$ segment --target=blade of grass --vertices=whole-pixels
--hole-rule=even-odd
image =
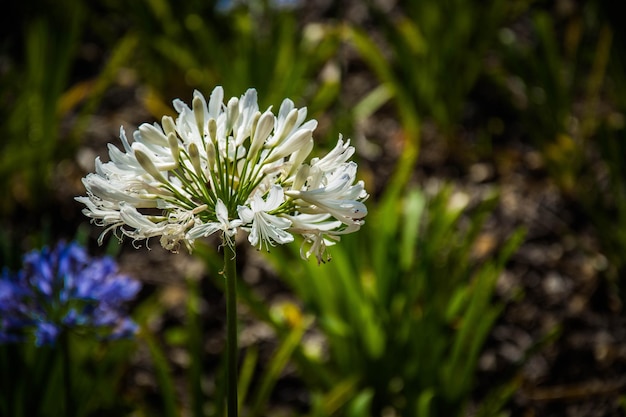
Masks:
[[[264,411],[266,407],[272,390],[279,378],[281,373],[287,364],[294,350],[299,344],[306,329],[305,321],[302,321],[292,329],[291,333],[283,340],[279,348],[270,361],[268,368],[262,378],[259,388],[256,393],[251,412],[252,417],[264,415]]]
[[[203,356],[203,335],[201,319],[201,297],[199,289],[199,284],[196,280],[187,279],[187,287],[189,292],[187,306],[187,334],[188,348],[191,358],[189,372],[189,387],[191,402],[192,415],[196,417],[203,417],[204,414],[203,409],[204,398],[202,388]]]
[[[252,345],[247,351],[242,364],[240,371],[238,387],[239,397],[239,406],[240,410],[246,402],[252,377],[253,377],[255,368],[258,362],[258,349]]]
[[[156,376],[160,389],[164,414],[167,417],[180,417],[177,404],[175,385],[172,377],[172,373],[167,359],[164,353],[152,335],[148,330],[141,328],[138,338],[146,343],[152,358]]]

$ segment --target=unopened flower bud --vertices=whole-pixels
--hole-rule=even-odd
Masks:
[[[214,170],[215,168],[216,160],[216,156],[215,145],[212,143],[208,143],[206,149],[207,157],[208,169],[210,170]]]
[[[284,122],[281,127],[281,130],[275,133],[274,137],[269,142],[268,140],[267,146],[271,147],[279,145],[283,140],[293,129],[295,125],[298,118],[298,109],[292,109],[287,116]]]
[[[258,122],[253,136],[249,153],[249,158],[253,160],[255,159],[257,154],[262,147],[269,136],[271,132],[274,127],[275,117],[272,113],[268,111],[261,115]]]
[[[193,99],[192,104],[194,115],[199,133],[203,138],[204,134],[204,107],[201,99],[197,95]]]
[[[210,142],[214,144],[217,143],[217,123],[215,119],[211,117],[208,121],[207,125],[207,129],[209,133]]]
[[[278,146],[272,150],[272,154],[264,161],[269,164],[287,156],[296,151],[301,147],[307,143],[312,137],[312,131],[308,130],[300,130],[292,135]]]
[[[309,175],[310,168],[309,165],[304,164],[299,167],[294,180],[292,188],[295,191],[300,191],[305,184],[307,179]]]
[[[230,132],[239,116],[239,101],[236,97],[232,97],[229,101],[227,105],[227,132]]]
[[[150,143],[161,146],[167,146],[167,140],[164,134],[158,129],[152,125],[145,123],[140,125],[138,129],[142,138],[144,142]]]
[[[175,134],[176,133],[170,133],[167,138],[168,142],[176,167],[178,166],[180,152],[179,147],[178,139]]]
[[[291,154],[289,161],[291,165],[290,169],[287,175],[288,178],[293,174],[309,155],[313,148],[314,144],[312,136],[308,141],[295,152]]]
[[[201,164],[199,152],[197,145],[194,143],[190,143],[188,149],[191,162],[198,177],[202,178],[203,173],[201,168]]]
[[[172,134],[170,133],[176,134],[176,126],[174,121],[172,117],[165,115],[167,116],[163,116],[161,122],[162,122],[162,126],[165,133],[167,135]]]
[[[166,179],[163,176],[156,167],[152,160],[149,156],[139,149],[135,149],[134,154],[137,160],[144,170],[153,177],[157,180],[163,183],[167,183]]]

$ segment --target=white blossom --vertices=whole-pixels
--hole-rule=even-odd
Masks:
[[[291,226],[291,221],[286,218],[271,213],[279,209],[284,201],[284,193],[282,188],[278,185],[274,185],[269,192],[266,200],[263,199],[259,191],[253,197],[249,206],[239,206],[238,209],[239,216],[244,224],[251,224],[249,237],[249,241],[252,245],[260,248],[264,243],[267,247],[275,242],[281,244],[292,242],[294,237],[286,230]]]
[[[347,225],[357,224],[367,213],[366,206],[359,200],[363,200],[368,196],[364,189],[364,183],[360,181],[354,184],[356,176],[356,163],[350,162],[341,164],[331,171],[326,173],[322,172],[315,166],[310,168],[309,187],[305,190],[294,190],[288,191],[288,195],[298,199],[308,205],[305,212],[314,213],[329,213],[341,222]]]
[[[250,89],[240,98],[231,98],[225,104],[223,88],[216,87],[207,101],[200,92],[194,91],[191,107],[177,98],[173,104],[178,116],[174,119],[166,115],[159,123],[140,125],[129,140],[124,131],[120,129],[121,148],[109,144],[109,162],[103,162],[97,157],[95,171],[82,179],[88,194],[75,199],[86,206],[83,211],[94,223],[105,228],[98,242],[110,231],[119,237],[128,236],[136,242],[157,236],[165,248],[176,252],[181,243],[192,251],[195,240],[219,233],[224,244],[233,245],[238,229],[247,232],[249,242],[260,249],[292,242],[295,234],[303,237],[302,255],[306,258],[314,254],[320,263],[327,259],[326,248],[339,240],[341,235],[354,232],[362,226],[367,210],[363,203],[368,196],[362,181],[357,180],[357,164],[350,161],[355,149],[340,137],[336,146],[325,156],[307,161],[314,145],[313,132],[317,125],[316,119],[306,120],[307,108],[297,108],[292,100],[284,99],[276,116],[270,108],[260,112],[255,89]]]
[[[227,243],[231,243],[230,239],[236,235],[237,229],[242,223],[240,219],[230,220],[228,218],[228,212],[226,207],[222,200],[218,198],[215,208],[215,213],[217,221],[209,221],[204,223],[198,219],[195,220],[195,225],[187,232],[186,237],[189,241],[193,241],[198,238],[203,237],[207,237],[216,232],[221,231]]]

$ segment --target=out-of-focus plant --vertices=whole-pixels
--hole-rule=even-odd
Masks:
[[[426,1],[419,2],[399,1],[397,14],[386,12],[371,2],[369,9],[384,35],[383,45],[377,46],[366,32],[358,28],[350,28],[349,35],[363,57],[372,68],[380,80],[386,84],[398,106],[405,106],[407,112],[402,119],[405,123],[419,115],[419,119],[432,118],[444,129],[452,127],[459,121],[467,95],[483,67],[486,53],[494,41],[494,36],[502,25],[511,7],[506,2],[492,1],[481,4],[470,3],[459,0],[448,0],[440,2]]]
[[[90,258],[84,248],[75,243],[60,243],[54,247],[31,252],[24,256],[23,267],[17,274],[4,269],[0,282],[0,386],[2,393],[0,407],[3,415],[20,416],[83,416],[98,411],[124,409],[124,404],[116,395],[121,372],[128,358],[119,355],[128,352],[129,344],[118,344],[113,340],[133,338],[136,326],[123,310],[124,304],[133,298],[140,288],[140,283],[120,274],[112,258]]]
[[[115,80],[118,70],[132,51],[134,40],[130,37],[123,37],[117,42],[111,44],[111,54],[98,75],[86,80],[76,75],[77,69],[78,53],[84,41],[82,37],[87,23],[96,17],[94,10],[83,4],[68,0],[56,2],[50,10],[43,1],[24,12],[23,19],[11,23],[22,36],[13,36],[0,50],[0,54],[6,54],[4,60],[3,75],[0,79],[0,131],[3,137],[0,147],[0,190],[3,196],[0,208],[1,214],[9,214],[15,210],[16,203],[30,210],[36,211],[47,205],[52,194],[50,189],[52,177],[59,161],[75,157],[87,121],[109,85]],[[70,128],[62,128],[61,121],[73,114],[77,114]]]
[[[563,191],[568,194],[574,193],[584,158],[585,143],[594,132],[594,104],[598,97],[600,83],[604,76],[607,48],[605,34],[597,39],[595,46],[597,66],[593,75],[592,70],[593,57],[583,46],[583,22],[577,18],[565,23],[565,33],[558,33],[552,16],[543,10],[529,10],[528,30],[532,31],[530,36],[522,36],[508,27],[500,32],[499,64],[491,67],[487,76],[508,93],[511,107],[523,123],[519,124],[514,120],[508,122],[510,130],[523,125],[522,132],[509,132],[513,135],[522,136],[541,151],[546,160],[546,168]],[[584,39],[586,43],[592,42],[588,34]]]
[[[596,267],[600,270],[605,270],[612,285],[618,289],[617,294],[622,300],[618,303],[611,306],[619,309],[626,299],[626,262],[623,255],[626,244],[626,150],[625,142],[626,134],[623,123],[623,118],[626,111],[626,102],[618,103],[618,110],[612,115],[617,120],[617,124],[606,121],[602,122],[594,138],[601,160],[592,162],[589,168],[590,174],[584,177],[583,188],[580,192],[581,204],[586,210],[598,231],[601,237],[602,250],[607,262],[600,259]],[[614,76],[616,80],[616,91],[626,96],[626,78],[622,73]]]
[[[161,297],[164,292],[160,290],[144,301],[136,312],[142,328],[138,338],[148,347],[158,387],[159,401],[139,398],[135,407],[152,416],[179,417],[187,408],[192,416],[223,417],[226,413],[226,385],[218,382],[224,380],[227,362],[226,353],[211,357],[204,349],[206,337],[200,312],[202,303],[201,282],[189,278],[186,287],[186,311],[182,322],[168,327],[159,334],[155,334],[150,330],[152,321],[159,322],[165,312]],[[238,373],[238,400],[242,415],[251,416],[271,415],[274,406],[270,399],[274,387],[280,379],[294,352],[298,350],[304,333],[310,326],[311,320],[301,315],[289,305],[267,308],[266,304],[256,299],[255,312],[279,331],[277,346],[266,361],[261,360],[257,346],[249,346],[240,356],[240,365]],[[217,287],[225,291],[225,283],[221,273],[222,265],[221,257],[208,245],[198,244],[197,249],[208,262],[208,274]],[[171,348],[184,350],[191,358],[180,377],[176,377],[167,353]],[[250,300],[251,296],[244,284],[237,283],[244,299]],[[206,384],[208,373],[215,375],[217,379],[215,384]],[[184,386],[186,402],[181,399],[180,386]]]
[[[498,250],[480,259],[475,257],[483,223],[493,208],[496,197],[487,198],[470,211],[466,211],[467,197],[446,187],[431,198],[414,189],[396,204],[381,206],[370,215],[370,221],[364,229],[368,233],[356,239],[345,237],[341,245],[332,248],[332,260],[321,267],[313,263],[296,265],[281,251],[272,252],[270,258],[280,275],[314,316],[326,339],[328,350],[327,355],[304,355],[298,363],[307,360],[332,375],[328,385],[318,380],[310,387],[315,394],[312,415],[380,415],[383,411],[405,416],[461,416],[472,391],[478,356],[485,340],[502,307],[493,297],[495,283],[508,258],[521,242],[523,232],[515,232]],[[306,381],[310,375],[303,371],[302,378]],[[310,382],[321,373],[312,373]]]
[[[579,7],[576,12],[555,17],[554,13],[539,8],[528,10],[525,33],[508,27],[500,33],[501,44],[497,53],[499,65],[494,65],[488,73],[492,82],[509,96],[509,102],[501,105],[510,109],[509,120],[505,120],[507,134],[519,137],[538,149],[543,160],[543,166],[563,194],[595,228],[604,259],[599,259],[595,267],[622,288],[626,267],[622,251],[626,244],[626,185],[623,168],[624,156],[623,136],[626,84],[613,35],[614,28],[608,24],[597,4],[589,3]]]
[[[301,28],[297,15],[297,3],[292,6],[282,5],[278,2],[235,2],[226,8],[214,1],[190,1],[183,4],[166,0],[152,0],[129,3],[120,1],[119,6],[131,18],[133,31],[138,34],[141,48],[132,64],[137,70],[142,81],[151,88],[146,100],[149,109],[158,117],[165,113],[163,102],[192,88],[208,91],[216,85],[222,85],[234,94],[241,94],[251,87],[255,87],[259,92],[262,107],[279,102],[285,97],[301,97],[313,114],[326,108],[337,96],[339,89],[339,71],[321,71],[337,51],[339,40],[335,28],[315,23]]]
[[[24,26],[23,62],[12,62],[7,75],[3,77],[4,91],[2,103],[3,118],[0,126],[4,138],[1,149],[0,172],[2,180],[0,184],[3,194],[31,204],[40,196],[48,182],[56,154],[62,149],[56,139],[59,128],[59,119],[57,113],[57,103],[67,84],[73,55],[77,48],[80,37],[81,26],[84,21],[84,8],[79,5],[70,8],[69,2],[60,2],[59,9],[49,17],[38,16],[28,21]],[[2,203],[3,209],[8,210],[14,199],[4,198]]]
[[[497,33],[514,2],[491,1],[478,3],[459,0],[440,1],[402,1],[397,4],[397,12],[393,13],[383,10],[373,2],[368,2],[369,8],[382,34],[382,40],[374,38],[370,32],[358,27],[345,27],[344,36],[357,50],[362,58],[371,68],[381,83],[380,87],[371,93],[373,99],[380,100],[390,98],[395,105],[402,126],[405,143],[403,152],[387,194],[393,200],[412,171],[419,152],[421,121],[433,120],[444,134],[448,134],[455,129],[462,115],[466,101],[466,97],[484,66],[487,51],[494,41]]]

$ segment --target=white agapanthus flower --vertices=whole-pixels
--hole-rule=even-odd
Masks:
[[[161,124],[142,124],[134,133],[132,142],[120,131],[122,149],[109,145],[109,162],[103,163],[96,158],[96,170],[83,179],[88,195],[75,199],[86,205],[82,212],[98,225],[105,227],[99,242],[110,231],[118,231],[136,241],[157,237],[166,249],[176,251],[182,242],[191,251],[195,240],[219,232],[225,244],[233,245],[237,230],[247,231],[249,243],[259,248],[292,242],[296,233],[304,237],[303,257],[316,256],[319,262],[324,262],[326,247],[339,240],[341,235],[357,231],[364,222],[367,210],[363,202],[368,196],[361,181],[356,180],[357,164],[349,160],[355,149],[340,138],[335,148],[325,156],[305,162],[313,148],[313,131],[318,123],[314,120],[306,121],[307,109],[297,109],[290,99],[283,100],[277,116],[269,109],[264,112],[259,111],[256,89],[249,89],[240,99],[231,98],[225,105],[223,89],[217,86],[213,91],[207,104],[202,94],[195,90],[191,108],[178,99],[172,104],[179,115],[175,120],[167,116],[162,118]]]

